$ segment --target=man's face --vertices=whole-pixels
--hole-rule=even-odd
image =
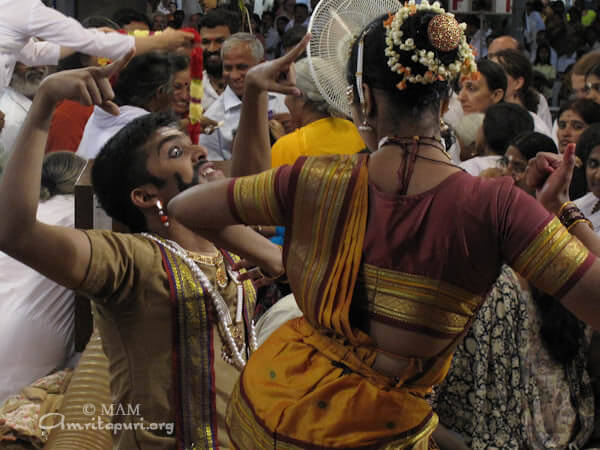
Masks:
[[[253,56],[249,45],[245,43],[242,43],[230,49],[223,57],[223,77],[228,85],[240,99],[242,98],[244,89],[244,81],[248,70],[259,63]]]
[[[262,23],[265,30],[269,30],[274,24],[274,17],[270,14],[266,12],[264,12],[262,18]]]
[[[48,72],[47,66],[30,67],[18,62],[17,61],[13,74],[10,85],[14,89],[21,94],[28,98],[33,99],[43,79],[47,76]]]
[[[149,173],[155,177],[166,182],[160,189],[160,197],[165,203],[179,193],[193,186],[224,178],[223,172],[214,168],[213,164],[206,160],[207,152],[204,147],[192,144],[188,136],[175,127],[163,127],[158,129],[146,144],[148,155],[146,166]]]
[[[229,27],[224,25],[221,25],[213,28],[202,27],[200,30],[201,40],[201,45],[203,52],[204,67],[209,74],[220,75],[222,68],[222,63],[220,55],[220,52],[223,42],[231,35]]]
[[[309,16],[308,9],[305,4],[299,4],[295,6],[294,11],[294,22],[296,25],[300,25],[304,23]]]
[[[158,14],[154,16],[153,25],[153,30],[155,31],[159,31],[164,30],[167,26],[167,17],[161,14]]]

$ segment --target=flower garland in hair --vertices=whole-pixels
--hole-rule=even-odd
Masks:
[[[390,14],[383,24],[386,29],[386,45],[385,54],[388,58],[388,65],[392,71],[402,76],[402,80],[395,86],[400,90],[406,89],[408,83],[430,84],[439,81],[452,80],[461,74],[466,77],[470,77],[478,72],[472,51],[463,32],[467,24],[459,24],[451,13],[446,13],[437,1],[430,5],[426,0],[417,5],[414,0],[410,0],[394,15]],[[456,60],[447,65],[443,64],[433,51],[417,48],[412,38],[403,39],[404,34],[401,29],[406,19],[420,11],[432,11],[438,14],[430,20],[428,27],[428,39],[432,46],[439,51],[446,52],[458,49]],[[400,55],[395,48],[408,52],[413,52],[411,60],[422,65],[427,69],[424,74],[413,74],[410,67],[403,66],[400,62]]]

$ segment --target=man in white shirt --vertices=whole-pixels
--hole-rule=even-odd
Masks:
[[[239,124],[244,87],[244,82],[246,74],[250,68],[258,64],[264,60],[264,49],[261,43],[255,36],[248,33],[236,33],[225,41],[221,50],[221,55],[223,62],[223,76],[227,84],[227,88],[205,113],[206,117],[223,124],[210,135],[200,134],[199,144],[203,145],[208,151],[208,160],[230,160],[232,155],[233,140]],[[289,112],[284,103],[285,97],[280,94],[269,93],[269,114],[276,114]]]
[[[204,65],[203,82],[204,94],[202,100],[202,106],[205,112],[223,92],[225,88],[222,71],[221,47],[225,41],[232,33],[231,18],[224,10],[214,9],[201,17],[198,27],[201,37],[201,46],[203,50],[203,59]]]
[[[115,116],[96,106],[85,127],[83,135],[76,154],[87,159],[95,158],[105,144],[120,130],[135,119],[151,112],[166,111],[169,107],[174,73],[178,64],[177,59],[185,59],[179,55],[170,55],[156,52],[152,52],[147,54],[138,56],[132,59],[128,66],[121,72],[114,87],[115,101],[119,107],[120,113]]]
[[[18,62],[11,78],[10,86],[6,88],[0,97],[0,110],[5,113],[5,125],[4,129],[0,134],[0,145],[4,148],[8,156],[12,151],[13,147],[17,137],[31,105],[31,102],[41,82],[47,74],[48,70],[46,66],[36,67],[28,67]]]
[[[147,37],[136,37],[115,33],[106,33],[93,29],[87,29],[74,19],[65,16],[59,12],[46,6],[39,0],[0,0],[0,73],[0,92],[9,84],[15,63],[19,61],[29,66],[57,65],[60,58],[67,56],[74,50],[91,55],[116,59],[124,55],[135,45],[137,55],[153,49],[173,50],[193,40],[193,34],[175,30]],[[46,42],[35,42],[34,37],[44,39]]]

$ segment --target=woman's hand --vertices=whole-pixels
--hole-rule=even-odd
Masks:
[[[102,67],[89,67],[82,69],[72,70],[59,72],[48,77],[43,81],[36,96],[49,102],[52,107],[63,100],[73,100],[87,106],[98,105],[111,114],[119,115],[119,108],[113,101],[114,93],[109,80],[114,75],[124,68],[135,54],[135,50],[131,50],[127,54],[110,64]]]
[[[569,188],[576,161],[575,152],[575,144],[569,144],[566,148],[562,156],[539,153],[529,162],[526,174],[526,179],[528,184],[536,189],[536,197],[544,207],[555,214],[557,214],[560,208],[565,202],[569,201]]]
[[[233,266],[233,270],[246,269],[246,272],[239,274],[238,280],[243,281],[248,279],[252,280],[253,284],[257,288],[270,285],[283,279],[286,271],[280,261],[278,264],[278,268],[272,268],[274,275],[259,267],[251,263],[247,260],[243,259],[238,263]]]
[[[250,69],[246,75],[245,80],[245,89],[250,90],[277,92],[288,95],[300,95],[300,91],[295,86],[295,73],[293,65],[294,61],[303,53],[311,38],[311,34],[306,34],[302,40],[289,52],[285,55],[277,59],[259,64]]]
[[[276,141],[282,137],[287,134],[285,129],[282,123],[277,120],[273,119],[272,118],[269,122],[269,127],[271,135],[275,141]]]

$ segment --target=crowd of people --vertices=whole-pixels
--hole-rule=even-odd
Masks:
[[[372,16],[349,42],[350,47],[333,56],[311,55],[309,21],[316,8],[324,12],[332,0],[241,3],[149,1],[147,11],[117,8],[111,17],[68,18],[39,0],[0,1],[7,12],[0,19],[0,208],[6,212],[0,231],[0,441],[45,443],[20,394],[38,379],[78,364],[73,342],[76,295],[89,298],[108,364],[112,405],[138,405],[137,415],[113,414],[115,448],[222,448],[593,449],[600,443],[600,315],[594,303],[600,298],[600,43],[600,20],[595,3],[530,0],[524,20],[525,36],[509,36],[505,29],[479,30],[480,20],[447,14],[437,2],[398,3],[396,10]],[[87,165],[99,207],[125,232],[74,229],[74,184]],[[330,56],[347,81],[337,94],[349,101],[342,108],[319,88]],[[196,105],[203,111],[198,140],[191,133]],[[202,55],[202,90],[198,93],[198,52]],[[352,2],[339,6],[363,15]]]

